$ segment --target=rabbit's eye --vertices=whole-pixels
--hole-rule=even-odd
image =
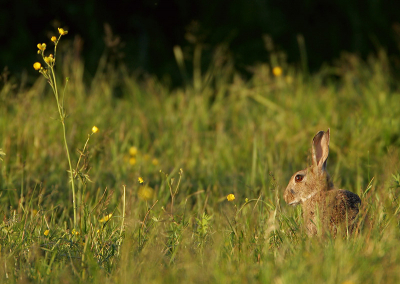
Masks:
[[[297,182],[301,182],[303,180],[304,176],[300,175],[296,175],[295,177],[295,181]]]

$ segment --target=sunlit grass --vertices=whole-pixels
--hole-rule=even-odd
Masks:
[[[59,124],[52,121],[58,117],[51,91],[42,77],[30,87],[21,87],[13,81],[3,82],[0,92],[0,147],[5,154],[0,161],[0,198],[2,206],[0,276],[3,282],[56,282],[149,283],[164,282],[223,283],[227,282],[322,283],[398,283],[400,277],[399,220],[399,193],[400,99],[399,86],[389,74],[387,59],[383,52],[365,62],[348,54],[333,67],[325,67],[317,74],[306,76],[275,57],[273,66],[263,64],[254,67],[252,79],[246,81],[233,71],[230,61],[221,55],[203,72],[196,70],[196,81],[174,91],[153,77],[139,78],[127,72],[123,66],[101,68],[91,81],[83,81],[83,64],[72,48],[63,52],[63,77],[70,76],[64,104],[69,113],[65,120],[72,164],[84,165],[91,182],[77,184],[77,228],[73,231],[73,207],[64,149],[59,138]],[[357,193],[362,199],[358,231],[348,239],[325,237],[308,238],[303,227],[300,208],[288,207],[281,199],[290,175],[308,164],[310,139],[316,132],[331,128],[329,167],[335,185]],[[82,148],[91,129],[96,135]]]

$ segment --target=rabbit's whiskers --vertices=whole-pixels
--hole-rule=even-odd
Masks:
[[[302,202],[303,203],[317,194],[319,192],[315,191],[317,192],[312,193],[305,197],[300,197],[300,200],[295,200],[289,203],[289,205],[294,206],[295,206]]]

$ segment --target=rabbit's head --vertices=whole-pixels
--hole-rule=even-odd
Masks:
[[[296,205],[304,202],[318,193],[322,191],[326,191],[332,188],[333,184],[330,182],[330,178],[326,171],[327,160],[329,152],[329,145],[330,131],[329,129],[325,132],[320,130],[314,137],[312,143],[312,166],[306,169],[297,172],[292,176],[284,193],[284,200],[290,205]]]

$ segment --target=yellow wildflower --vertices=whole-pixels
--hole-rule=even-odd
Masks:
[[[136,158],[134,157],[130,157],[129,162],[130,165],[135,165],[136,163]]]
[[[44,231],[44,235],[47,236],[49,235],[49,230],[48,229]]]
[[[248,198],[245,198],[245,202],[248,203],[249,202]]]
[[[39,50],[44,51],[46,48],[46,44],[45,43],[41,44],[39,43],[37,46]]]
[[[282,68],[277,66],[278,67],[274,67],[272,70],[273,75],[277,77],[280,77],[281,76],[283,71],[282,72]]]
[[[140,199],[147,201],[151,200],[152,199],[154,194],[154,190],[151,187],[147,186],[141,186],[138,191],[138,195]]]
[[[57,38],[54,36],[52,36],[51,39],[52,42],[56,42]]]
[[[101,219],[98,221],[102,223],[105,222],[106,222],[111,219],[111,218],[113,214],[111,213],[107,215],[106,215]]]
[[[61,35],[65,35],[69,32],[64,30],[65,29],[59,28],[58,27],[59,34]]]
[[[235,198],[234,194],[230,194],[227,196],[227,200],[230,201],[236,200],[235,199]]]
[[[144,181],[142,177],[139,177],[138,180],[140,184],[141,182],[141,185]]]
[[[98,127],[94,126],[93,125],[92,132],[93,133],[97,133],[99,131]]]
[[[54,58],[51,56],[47,57],[44,57],[44,61],[48,64],[50,64],[54,62]]]
[[[131,156],[135,156],[136,155],[138,151],[136,147],[134,146],[133,146],[129,148],[129,153]]]
[[[33,68],[36,70],[40,70],[41,68],[41,64],[38,62],[37,62],[33,64]]]
[[[157,166],[159,163],[158,159],[154,158],[153,157],[152,164],[155,166]]]
[[[78,236],[80,233],[74,229],[73,229],[71,233],[74,235]]]

